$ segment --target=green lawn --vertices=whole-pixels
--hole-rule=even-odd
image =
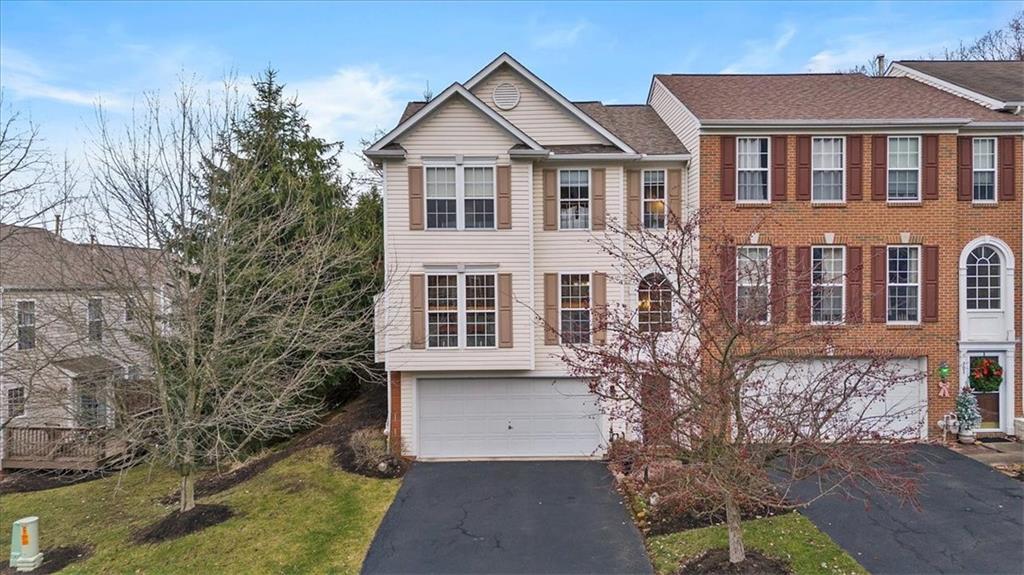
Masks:
[[[399,480],[371,479],[339,470],[332,462],[332,450],[322,446],[293,454],[261,474],[226,491],[202,499],[197,502],[228,504],[236,515],[225,522],[182,538],[155,545],[137,545],[130,542],[130,533],[164,516],[173,506],[162,506],[158,500],[176,490],[178,478],[166,471],[138,467],[123,475],[46,491],[0,496],[0,526],[7,530],[13,520],[26,515],[39,515],[42,547],[89,544],[95,551],[86,561],[72,564],[65,572],[84,573],[218,573],[222,572],[243,573],[357,573],[375,532],[399,486]],[[0,556],[6,560],[10,542],[5,534],[0,540]]]
[[[788,561],[797,575],[826,574],[867,574],[862,567],[808,520],[797,512],[783,515],[744,522],[744,540],[747,550],[755,549],[769,556]],[[647,538],[648,549],[656,571],[660,574],[674,573],[682,563],[698,556],[706,550],[718,547],[725,548],[728,544],[726,526],[715,526]]]

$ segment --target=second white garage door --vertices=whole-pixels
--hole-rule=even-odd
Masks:
[[[606,443],[595,395],[589,393],[586,384],[578,380],[541,378],[508,378],[499,379],[419,379],[417,383],[418,409],[418,455],[422,458],[587,457],[602,455]]]

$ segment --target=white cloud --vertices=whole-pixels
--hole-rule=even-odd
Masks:
[[[758,40],[745,43],[746,52],[737,60],[720,71],[725,74],[766,72],[772,70],[782,63],[782,53],[795,37],[798,28],[791,24],[785,24],[782,30],[774,40]]]
[[[880,34],[858,34],[839,37],[829,48],[822,50],[810,57],[804,67],[807,71],[816,73],[844,71],[860,65],[870,65],[877,54],[885,54],[887,62],[898,59],[919,57],[941,50],[944,44],[940,41],[932,42],[915,42],[903,36],[898,43],[889,42]]]
[[[406,101],[413,92],[413,86],[395,76],[384,73],[374,66],[353,66],[340,69],[328,76],[289,83],[288,90],[296,93],[314,134],[331,141],[344,141],[347,153],[342,162],[348,167],[358,167],[358,161],[354,155],[361,149],[360,140],[372,138],[376,131],[390,129],[398,119]]]
[[[125,106],[125,101],[115,95],[98,91],[91,91],[63,85],[55,75],[30,56],[18,50],[5,46],[0,49],[0,62],[4,71],[0,79],[0,86],[10,91],[15,98],[36,98],[84,106],[92,106],[100,103],[109,108],[117,108]]]
[[[570,26],[550,29],[534,34],[531,39],[531,44],[534,48],[543,49],[548,49],[567,48],[576,44],[584,32],[590,27],[590,23],[585,20],[580,20]]]

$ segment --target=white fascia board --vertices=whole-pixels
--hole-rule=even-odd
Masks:
[[[946,91],[965,98],[983,102],[985,106],[995,110],[1002,109],[1007,103],[934,76],[898,62],[892,62],[886,72],[886,76],[905,76],[923,83],[932,83]]]
[[[563,154],[556,154],[552,153],[548,159],[552,161],[569,160],[573,161],[590,160],[640,160],[644,156],[634,153],[593,153]]]
[[[1020,134],[1024,129],[1024,121],[1014,122],[971,122],[964,127],[968,130],[980,128],[1004,131],[1008,134]]]
[[[637,153],[631,147],[597,122],[566,98],[512,57],[507,52],[503,53],[477,73],[464,84],[466,88],[470,90],[502,64],[507,64],[548,96],[555,101],[589,127],[627,153]]]
[[[393,141],[425,118],[447,100],[456,95],[462,96],[468,102],[522,142],[534,150],[543,150],[542,146],[525,133],[480,100],[461,84],[454,83],[404,122],[400,124],[366,150],[367,155],[371,157]]]
[[[692,159],[692,154],[667,154],[661,155],[643,154],[640,160],[642,161],[657,162],[666,161],[670,162],[679,161],[686,162]]]
[[[852,126],[863,127],[912,126],[959,126],[969,124],[972,120],[968,118],[892,118],[888,119],[754,119],[710,119],[702,121],[701,127],[705,129],[742,129],[751,127],[760,128],[842,127]]]

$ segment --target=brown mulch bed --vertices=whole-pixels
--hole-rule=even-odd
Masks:
[[[146,527],[134,534],[133,539],[136,543],[158,543],[184,536],[223,522],[235,515],[228,506],[213,504],[200,504],[186,512],[175,511],[152,525]]]
[[[392,478],[402,476],[407,466],[403,463],[391,467],[388,472],[382,472],[375,468],[365,469],[356,465],[353,452],[349,444],[349,438],[353,432],[366,427],[375,426],[383,429],[387,414],[386,395],[379,390],[374,390],[350,402],[337,412],[326,418],[318,428],[241,467],[225,473],[209,475],[198,480],[195,487],[195,498],[206,497],[226,490],[252,478],[296,452],[313,447],[324,445],[334,448],[334,462],[343,470],[374,478]],[[161,501],[167,505],[179,500],[176,492]]]
[[[791,575],[792,571],[787,563],[778,559],[768,557],[756,551],[746,551],[746,558],[742,563],[736,564],[729,563],[729,549],[713,549],[684,564],[676,573],[682,575]]]
[[[695,510],[690,510],[685,513],[670,514],[665,510],[655,508],[651,513],[647,522],[647,535],[654,536],[668,534],[681,531],[723,524],[726,518],[724,510],[713,513],[701,513]],[[760,507],[743,509],[741,514],[743,520],[749,520],[773,516],[782,513],[788,512],[787,509],[768,507]]]
[[[31,492],[52,489],[91,481],[105,477],[115,472],[106,471],[62,472],[47,470],[17,470],[9,472],[5,471],[0,483],[0,494],[5,494]]]
[[[39,575],[57,573],[69,565],[87,558],[92,554],[92,548],[84,546],[61,546],[42,550],[43,560],[39,568],[30,572]],[[2,565],[0,565],[0,574],[5,575],[13,574],[17,573],[14,568],[9,567],[8,559],[4,556]]]

